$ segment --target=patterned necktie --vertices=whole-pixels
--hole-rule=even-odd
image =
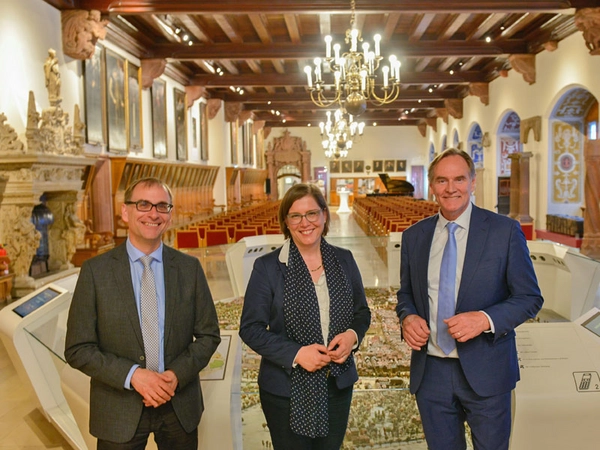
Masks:
[[[146,368],[150,370],[159,371],[159,334],[158,309],[155,280],[154,275],[150,266],[153,258],[147,255],[139,259],[143,263],[144,267],[141,279],[141,304],[142,332],[144,344],[146,361]]]
[[[449,335],[447,326],[443,320],[452,317],[455,313],[455,290],[457,266],[457,250],[456,241],[454,233],[459,226],[453,222],[447,223],[448,235],[448,239],[443,252],[440,270],[438,300],[437,327],[437,341],[438,345],[443,351],[447,355],[456,348],[455,340]]]

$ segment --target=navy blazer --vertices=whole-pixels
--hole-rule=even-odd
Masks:
[[[284,284],[287,271],[287,265],[279,261],[280,248],[256,259],[245,295],[239,334],[242,340],[262,357],[258,379],[258,383],[261,388],[275,395],[290,397],[290,379],[293,361],[297,353],[302,346],[288,337],[285,328],[283,310]],[[350,250],[332,246],[335,254],[351,284],[354,302],[354,317],[350,328],[357,332],[359,345],[370,325],[370,311],[368,307],[360,273]],[[355,364],[335,379],[339,389],[350,386],[359,379]]]
[[[514,329],[529,318],[533,318],[541,308],[543,301],[531,260],[524,235],[517,221],[473,205],[471,216],[463,271],[457,297],[456,312],[485,311],[494,322],[495,333],[484,333],[466,342],[457,342],[457,349],[461,366],[472,389],[480,396],[491,396],[513,390],[519,378],[519,373]],[[397,311],[400,322],[409,314],[417,314],[429,323],[428,268],[430,250],[438,215],[434,215],[421,221],[409,228],[403,233],[401,251],[401,285],[397,295],[398,300]],[[412,394],[418,390],[425,368],[427,349],[427,344],[421,350],[412,352],[410,384]]]
[[[137,391],[124,389],[126,377],[134,363],[145,367],[144,349],[140,321],[133,289],[130,265],[125,243],[114,249],[84,262],[75,289],[68,316],[65,350],[65,358],[70,365],[91,377],[90,402],[90,433],[98,438],[116,442],[127,442],[134,436],[144,407],[141,395]],[[220,341],[220,336],[216,311],[204,273],[198,259],[163,245],[163,258],[165,289],[165,338],[164,347],[165,369],[174,371],[178,379],[177,391],[170,402],[184,429],[189,432],[197,427],[203,410],[203,403],[198,372],[208,364]]]

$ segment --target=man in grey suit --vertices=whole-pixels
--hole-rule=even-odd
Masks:
[[[123,221],[129,224],[129,234],[126,243],[83,264],[74,293],[68,319],[65,350],[65,358],[70,365],[91,377],[90,406],[90,433],[98,438],[98,449],[144,449],[151,432],[160,449],[196,450],[198,443],[197,428],[204,408],[198,373],[209,361],[220,341],[218,321],[211,294],[203,271],[198,260],[162,244],[162,237],[171,222],[172,196],[169,187],[155,177],[136,180],[126,191],[121,211]],[[157,348],[156,353],[145,349],[146,327],[142,327],[142,292],[142,279],[148,273],[142,262],[146,255],[151,256],[149,266],[153,274],[156,296],[157,322],[156,330]],[[156,369],[147,368],[154,357]]]

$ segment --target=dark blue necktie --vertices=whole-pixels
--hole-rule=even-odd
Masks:
[[[455,314],[455,289],[457,270],[457,247],[454,233],[459,226],[453,222],[449,222],[446,226],[448,230],[448,239],[443,252],[440,270],[438,300],[437,329],[437,341],[438,345],[446,355],[452,352],[456,347],[455,341],[448,332],[448,328],[444,321]]]

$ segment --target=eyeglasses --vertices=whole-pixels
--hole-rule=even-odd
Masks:
[[[151,211],[154,206],[157,212],[165,214],[170,212],[174,205],[167,203],[163,202],[156,204],[154,204],[146,200],[139,200],[137,201],[126,201],[125,204],[130,205],[134,204],[137,210],[141,212],[147,212]]]
[[[289,224],[293,225],[297,225],[301,223],[303,218],[306,218],[310,222],[316,222],[319,218],[322,210],[311,210],[304,214],[296,214],[298,213],[289,214],[286,216]]]

